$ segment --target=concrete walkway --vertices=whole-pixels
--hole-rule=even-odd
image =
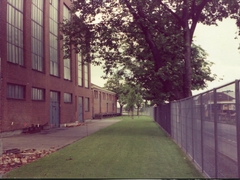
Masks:
[[[97,131],[113,124],[122,120],[121,119],[120,117],[119,120],[113,119],[90,120],[87,120],[83,126],[69,127],[64,127],[46,130],[42,130],[41,132],[32,134],[22,134],[9,137],[2,137],[2,142],[3,152],[10,149],[17,148],[21,150],[30,149],[43,150],[47,150],[51,148],[53,148],[57,150],[85,137]]]

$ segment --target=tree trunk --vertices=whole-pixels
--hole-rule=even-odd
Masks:
[[[191,42],[189,29],[187,30],[185,31],[187,31],[185,35],[185,59],[184,57],[185,63],[185,73],[183,79],[184,77],[183,88],[184,96],[185,98],[190,96],[192,95],[191,92],[191,88],[192,84],[191,82],[192,76],[191,59]]]
[[[137,115],[139,118],[139,110],[140,108],[138,106],[137,111]]]
[[[187,9],[184,9],[183,12],[184,31],[185,55],[184,53],[185,68],[185,72],[183,76],[183,92],[184,98],[188,97],[192,95],[191,92],[192,81],[192,76],[191,59],[191,48],[192,38],[191,32],[189,28],[188,17],[189,16],[188,11]]]
[[[120,103],[120,114],[122,115],[123,104],[122,106]]]
[[[132,119],[134,119],[134,107],[133,109],[132,107],[131,112]]]

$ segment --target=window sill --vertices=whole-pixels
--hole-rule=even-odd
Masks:
[[[18,66],[23,68],[27,68],[23,65],[20,65],[20,64],[8,61],[6,62],[12,65]]]
[[[7,97],[8,100],[13,100],[22,101],[26,101],[26,99],[22,99],[12,98]]]
[[[36,69],[31,69],[35,72],[38,72],[44,74],[45,74],[45,71],[41,71]]]

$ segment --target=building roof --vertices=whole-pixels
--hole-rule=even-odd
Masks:
[[[96,89],[101,91],[104,92],[111,94],[114,94],[115,96],[116,93],[106,89],[106,88],[101,87],[92,83],[91,84],[91,89]]]
[[[230,95],[225,92],[217,92],[217,99],[218,103],[220,101],[231,101],[235,99],[232,95],[233,94]],[[212,91],[211,93],[204,97],[203,95],[203,100],[212,100],[212,102],[214,98],[214,94]]]

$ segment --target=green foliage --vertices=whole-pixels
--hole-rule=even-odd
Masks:
[[[86,0],[73,1],[72,14],[78,13],[78,16],[74,15],[71,21],[61,25],[64,36],[64,46],[66,50],[66,54],[70,55],[72,48],[77,54],[80,50],[85,56],[84,60],[97,65],[102,64],[107,77],[113,74],[116,68],[121,69],[121,74],[125,76],[126,80],[132,81],[139,84],[145,92],[145,97],[158,103],[190,96],[192,90],[204,88],[207,81],[213,81],[215,76],[211,76],[210,66],[213,63],[206,61],[206,54],[201,48],[196,46],[192,43],[194,32],[198,22],[210,25],[216,24],[217,20],[221,20],[227,17],[235,18],[240,23],[238,14],[239,4],[238,0],[131,0],[106,0],[104,1]]]
[[[106,88],[111,91],[115,92],[117,95],[118,101],[120,105],[120,108],[125,105],[126,105],[125,109],[126,109],[129,111],[133,111],[136,106],[139,111],[139,109],[143,103],[142,90],[140,86],[132,82],[128,81],[122,76],[119,75],[119,72],[114,74],[110,77],[108,79],[104,86]]]
[[[110,77],[109,77],[107,81],[104,85],[105,88],[111,91],[116,93],[117,99],[118,102],[121,107],[127,103],[126,97],[129,91],[129,89],[126,83],[125,83],[123,78],[117,74],[116,73],[114,74]]]

